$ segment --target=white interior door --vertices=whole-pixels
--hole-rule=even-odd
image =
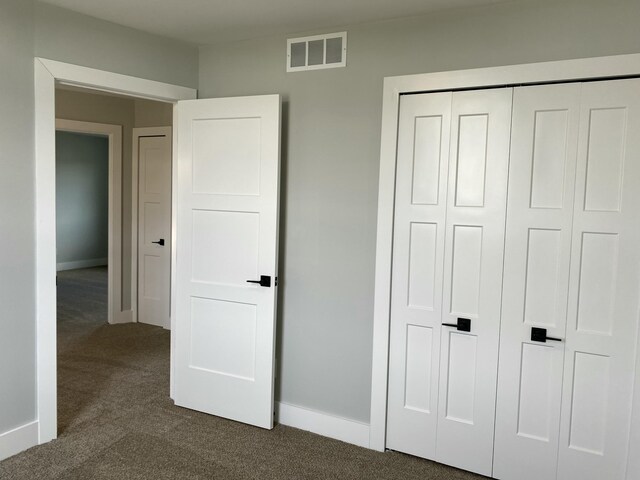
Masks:
[[[570,262],[578,128],[580,112],[580,84],[517,87],[514,91],[513,119],[506,238],[495,448],[494,475],[498,479],[549,480],[556,478],[563,368],[565,350],[563,342],[553,341],[544,343],[531,341],[532,327],[546,328],[550,337],[561,338],[565,335]]]
[[[511,88],[453,93],[451,163],[449,178],[442,317],[442,323],[459,327],[444,326],[442,330],[436,460],[440,462],[488,476],[492,474],[495,410],[505,224],[512,99]],[[470,330],[464,331],[461,319],[470,319]]]
[[[625,478],[629,441],[640,302],[640,113],[640,79],[583,84],[579,136],[567,325],[558,468],[557,479],[576,478],[587,480],[621,480]]]
[[[512,92],[511,88],[481,91],[416,95],[402,98],[399,125],[391,314],[387,447],[487,475],[491,474],[492,462],[505,217]]]
[[[401,98],[398,142],[392,278],[387,433],[387,448],[435,460],[436,442],[442,304],[444,252],[452,93],[443,93],[405,96]]]
[[[178,405],[266,428],[273,427],[274,350],[276,305],[279,178],[280,96],[263,96],[185,101],[178,104],[177,271],[177,287],[175,333],[174,399]],[[262,281],[261,285],[247,281]]]
[[[144,323],[170,328],[171,221],[171,160],[172,152],[170,127],[148,129],[134,129],[134,137],[137,141],[138,183],[138,321]]]

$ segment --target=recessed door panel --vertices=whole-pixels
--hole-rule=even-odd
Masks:
[[[415,117],[414,149],[412,191],[412,203],[418,205],[434,205],[438,203],[439,191],[439,176],[442,147],[442,124],[443,116],[436,116]]]
[[[410,223],[410,247],[409,258],[408,303],[409,307],[433,310],[434,306],[436,285],[437,235],[437,223]]]
[[[469,316],[478,316],[480,294],[483,233],[483,227],[455,225],[453,229],[453,248],[451,272],[452,283],[450,312],[454,315]]]
[[[406,350],[406,368],[405,391],[405,408],[427,413],[431,413],[431,391],[432,361],[433,341],[432,328],[413,325],[407,325]]]
[[[562,234],[560,230],[546,229],[529,229],[528,233],[527,258],[525,279],[524,322],[530,325],[554,328],[559,324],[564,324],[564,319],[557,318],[557,314],[560,309],[558,304],[566,295],[566,291],[557,291],[562,284],[560,276]]]
[[[484,196],[485,190],[489,119],[488,113],[458,115],[457,162],[455,189],[455,205],[463,207],[467,206],[484,207]]]
[[[259,278],[258,266],[259,224],[260,218],[258,213],[203,210],[194,210],[193,215],[192,226],[193,230],[192,257],[191,255],[193,281],[240,286],[246,286],[246,280]]]
[[[522,347],[519,393],[517,429],[517,435],[544,442],[550,442],[553,428],[552,424],[553,408],[552,402],[556,399],[552,390],[554,369],[562,368],[561,363],[555,361],[557,357],[554,353],[553,349],[547,346],[524,343]]]
[[[451,421],[464,423],[474,425],[476,382],[477,348],[477,336],[449,332],[448,363],[448,373],[446,399],[446,418]]]
[[[243,381],[251,382],[255,381],[255,374],[256,362],[255,353],[257,310],[256,305],[234,302],[221,301],[202,298],[192,297],[191,304],[191,351],[190,368],[200,369],[221,375],[225,375]]]
[[[615,301],[618,257],[618,234],[583,232],[580,255],[578,260],[580,264],[579,277],[577,323],[577,329],[580,331],[610,335],[613,327],[613,308]]]
[[[627,133],[627,108],[622,106],[617,108],[593,108],[589,110],[588,131],[588,138],[586,148],[586,175],[584,195],[584,209],[588,211],[619,211],[620,207],[622,181],[625,153],[625,140]]]
[[[564,109],[538,111],[534,114],[531,187],[531,194],[530,207],[535,208],[562,208],[564,197],[565,166],[568,144],[569,122],[570,116],[568,110]]]
[[[198,119],[193,122],[193,189],[194,193],[225,195],[260,195],[261,151],[261,145],[262,123],[260,118],[218,118],[216,119]]]

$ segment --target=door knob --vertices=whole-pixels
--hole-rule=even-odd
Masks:
[[[531,334],[531,341],[541,342],[546,343],[547,340],[556,341],[562,342],[562,338],[548,337],[547,334],[547,329],[545,328],[532,327]]]
[[[160,246],[164,246],[165,244],[165,240],[161,238],[157,241],[153,241],[150,243],[157,244]]]
[[[457,320],[457,324],[445,323],[441,324],[444,326],[454,327],[459,331],[470,332],[471,330],[471,320],[467,318],[458,318]]]
[[[247,283],[252,283],[260,285],[262,287],[271,287],[271,276],[261,275],[260,280],[247,280]]]

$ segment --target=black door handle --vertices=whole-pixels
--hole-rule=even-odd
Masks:
[[[470,332],[471,330],[471,320],[467,318],[458,318],[457,320],[457,324],[445,323],[441,324],[444,326],[454,327],[459,331]]]
[[[165,244],[165,240],[161,238],[161,239],[157,241],[153,241],[150,243],[161,245],[159,246],[164,246]]]
[[[543,328],[536,327],[532,327],[531,334],[531,341],[541,342],[546,343],[547,340],[556,341],[560,341],[558,342],[564,341],[560,338],[550,337],[547,336],[547,329]]]
[[[247,280],[247,283],[251,283],[258,284],[262,287],[271,287],[271,277],[269,276],[261,275],[260,280]]]

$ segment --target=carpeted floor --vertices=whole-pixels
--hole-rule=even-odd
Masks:
[[[431,462],[394,452],[380,453],[284,426],[268,431],[177,407],[169,398],[169,332],[157,327],[135,324],[107,326],[106,321],[106,268],[60,272],[58,288],[58,337],[59,345],[58,384],[59,439],[46,445],[38,446],[0,463],[0,479],[4,480],[173,479],[205,480],[218,479],[238,480],[253,479],[330,479],[467,480],[484,478]]]

